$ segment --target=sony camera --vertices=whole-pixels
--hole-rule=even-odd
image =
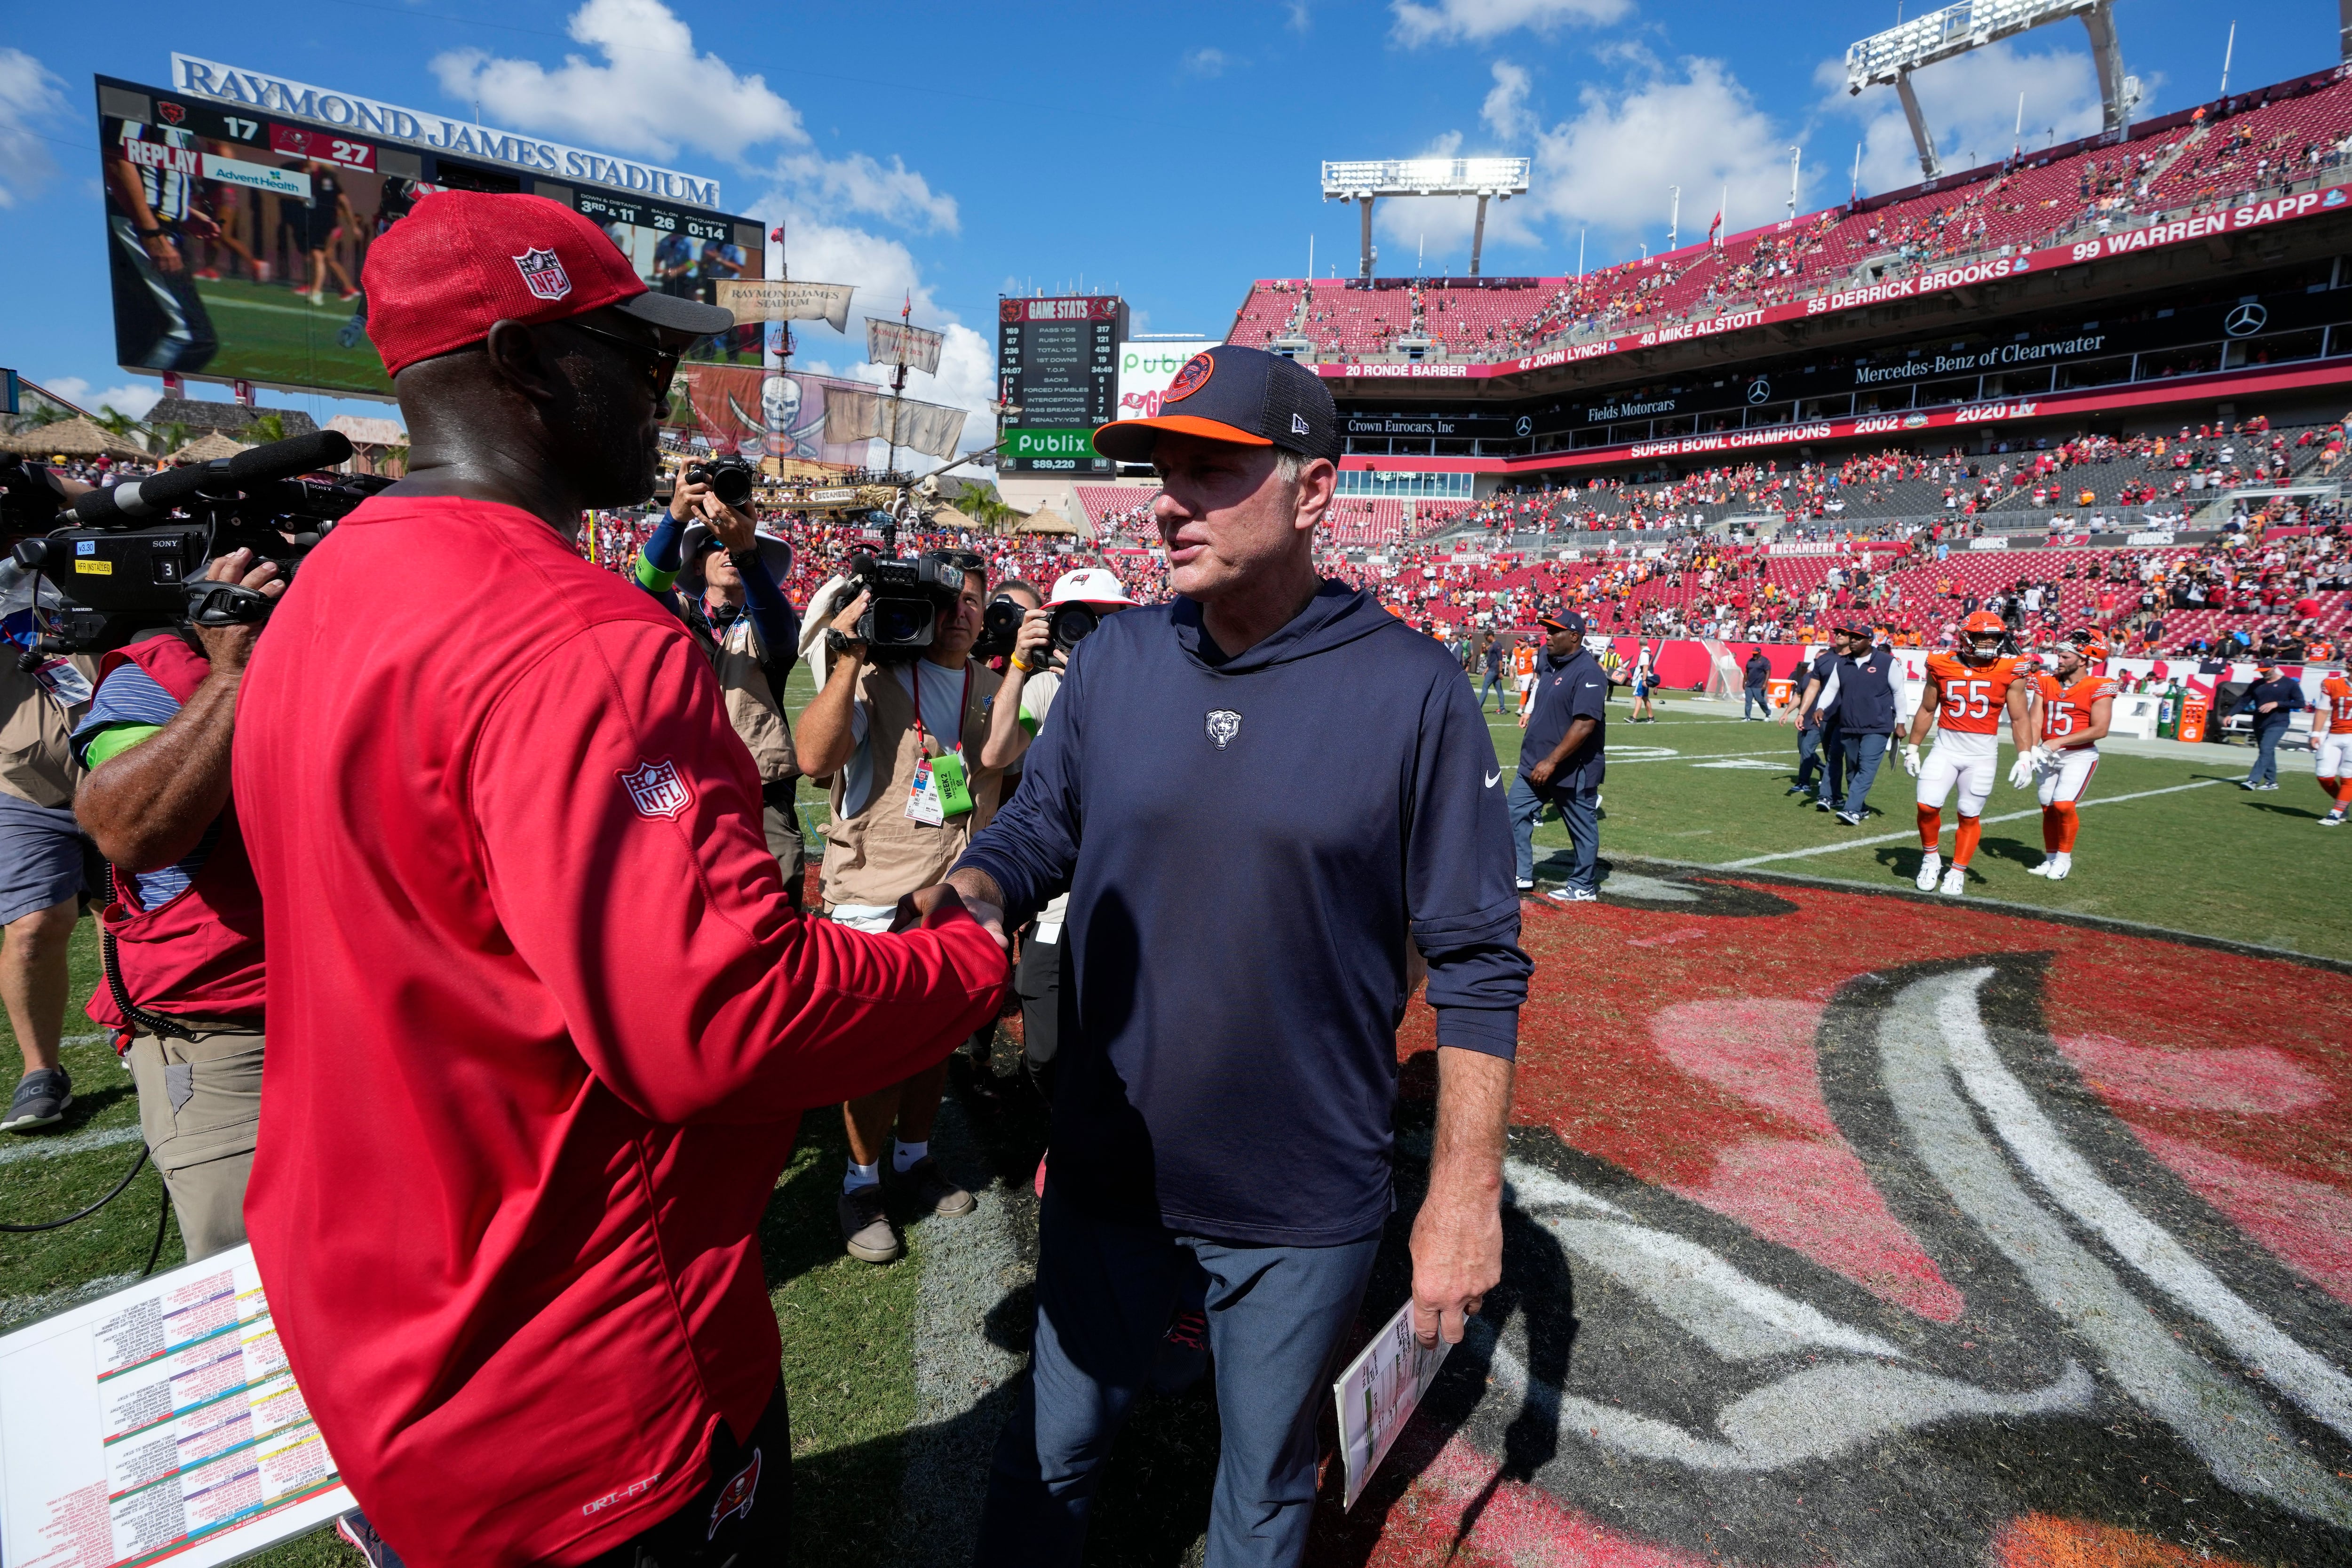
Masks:
[[[16,566],[49,583],[63,604],[44,613],[38,653],[100,652],[121,647],[142,630],[184,621],[214,626],[259,623],[268,616],[271,601],[237,584],[203,581],[211,560],[243,547],[278,563],[289,582],[297,563],[340,519],[393,481],[378,477],[317,473],[351,457],[350,441],[338,432],[321,431],[249,449],[233,458],[173,470],[81,495],[64,514],[72,525],[18,540],[12,552]]]
[[[956,603],[962,591],[967,569],[957,556],[948,552],[925,552],[910,559],[887,559],[863,552],[852,557],[848,595],[870,595],[868,605],[854,633],[877,659],[912,657],[932,644],[939,615]]]
[[[688,468],[683,475],[687,482],[707,484],[717,499],[726,505],[740,510],[749,506],[753,493],[754,473],[751,464],[740,456],[730,455],[700,461]]]

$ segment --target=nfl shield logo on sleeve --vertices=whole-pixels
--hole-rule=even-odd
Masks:
[[[692,804],[693,795],[669,760],[646,763],[618,775],[629,792],[635,809],[645,817],[675,819]]]
[[[512,258],[530,292],[538,298],[551,301],[563,300],[572,290],[572,284],[556,253],[548,248],[535,248]]]

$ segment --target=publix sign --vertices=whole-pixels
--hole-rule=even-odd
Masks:
[[[1116,417],[1121,419],[1156,416],[1160,412],[1161,397],[1184,363],[1196,354],[1217,346],[1217,340],[1188,340],[1130,341],[1120,345]]]

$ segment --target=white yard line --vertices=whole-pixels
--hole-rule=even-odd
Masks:
[[[1884,844],[1916,840],[1916,827],[1896,832],[1838,842],[1722,863],[1720,869],[1746,868],[1769,863]],[[2210,778],[2189,784],[2115,796],[2095,797],[2076,803],[2079,808],[2115,804],[2207,787],[2230,781]],[[1988,825],[2040,816],[2040,806],[2032,809],[1979,818]],[[1947,823],[1944,832],[1954,832],[1957,824]]]
[[[29,1160],[61,1157],[138,1142],[143,1137],[141,1127],[134,1125],[82,1131],[63,1136],[21,1135],[0,1146],[0,1166]]]

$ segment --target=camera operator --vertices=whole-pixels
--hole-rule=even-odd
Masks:
[[[0,1122],[0,1131],[26,1132],[58,1122],[72,1104],[71,1077],[60,1063],[59,1047],[68,983],[68,945],[78,917],[89,845],[74,817],[71,803],[84,771],[70,742],[73,726],[92,694],[96,662],[86,656],[47,659],[30,654],[36,618],[28,597],[23,610],[11,612],[0,647],[0,995],[19,1046],[25,1069]],[[43,465],[0,457],[0,508],[11,538],[44,531],[58,508],[92,487],[58,478]],[[0,565],[12,588],[25,580],[11,561]]]
[[[160,629],[103,657],[94,700],[73,739],[89,773],[77,795],[74,811],[112,868],[111,900],[100,917],[106,976],[88,1005],[89,1016],[110,1027],[137,1086],[142,1134],[169,1192],[191,1262],[244,1242],[243,1201],[254,1158],[264,1059],[265,975],[260,902],[231,797],[231,748],[237,694],[260,625]],[[211,563],[205,580],[238,584],[274,601],[286,588],[277,565],[241,549]]]
[[[1083,605],[1087,614],[1065,624],[1067,629],[1092,629],[1093,622],[1134,604],[1113,574],[1098,567],[1068,572],[1055,582],[1046,605],[1025,614],[1003,684],[991,709],[988,737],[980,754],[982,766],[1013,768],[1044,726],[1060,686],[1073,639],[1055,636],[1056,611],[1066,605]],[[1062,942],[1069,898],[1066,889],[1048,902],[1024,931],[1014,989],[1022,1000],[1024,1058],[1050,1100],[1053,1060],[1056,1053]]]
[[[998,805],[1003,773],[981,756],[1000,679],[969,655],[982,627],[987,584],[977,557],[965,556],[961,592],[937,612],[930,643],[915,658],[876,661],[857,634],[871,596],[862,592],[831,621],[825,643],[833,656],[824,687],[800,716],[796,749],[812,776],[831,776],[831,817],[820,887],[830,919],[864,931],[887,930],[906,895],[937,885]],[[893,1261],[903,1248],[887,1217],[883,1172],[886,1153],[892,1184],[906,1188],[919,1211],[952,1218],[971,1213],[976,1200],[945,1175],[929,1152],[929,1142],[949,1068],[944,1060],[877,1092],[851,1100],[843,1107],[851,1152],[837,1208],[846,1251],[870,1264]],[[964,785],[961,810],[934,769],[950,757],[950,778],[961,772]]]
[[[995,913],[939,889],[917,895],[907,931],[878,937],[793,915],[761,828],[761,784],[701,653],[671,612],[578,552],[583,511],[643,503],[655,486],[660,416],[683,353],[733,322],[729,310],[652,292],[593,219],[546,197],[448,190],[424,196],[367,254],[368,324],[412,436],[407,477],[345,515],[303,564],[257,646],[239,698],[232,773],[273,961],[263,1121],[246,1212],[255,1258],[289,1363],[345,1483],[389,1546],[417,1564],[648,1563],[677,1568],[782,1561],[788,1542],[792,1447],[776,1314],[767,1298],[757,1230],[804,1110],[866,1094],[938,1061],[994,1008],[1006,972]],[[469,570],[420,575],[416,562],[453,558]]]
[[[804,849],[795,799],[801,773],[782,703],[800,635],[800,621],[778,584],[778,572],[789,572],[790,549],[782,540],[758,533],[754,517],[719,499],[708,479],[680,478],[663,521],[642,546],[635,572],[639,584],[671,604],[712,666],[724,698],[729,720],[750,752],[761,778],[764,832],[795,911],[801,908]]]

